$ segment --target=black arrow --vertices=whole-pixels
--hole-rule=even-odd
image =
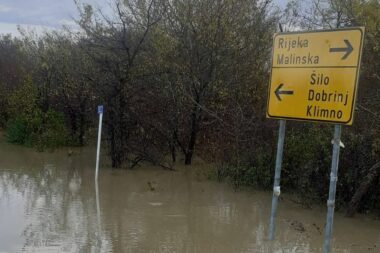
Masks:
[[[350,40],[345,39],[344,41],[346,45],[346,47],[340,48],[330,48],[330,52],[334,52],[332,53],[339,52],[345,52],[345,53],[341,59],[343,60],[347,58],[351,53],[353,50],[353,48],[349,41]]]
[[[281,83],[276,89],[274,93],[275,93],[276,96],[279,101],[283,101],[281,100],[281,96],[279,95],[293,95],[294,93],[293,91],[289,90],[281,90],[282,86],[283,88],[283,83]]]

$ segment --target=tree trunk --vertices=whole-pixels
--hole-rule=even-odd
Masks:
[[[77,140],[76,138],[77,136],[77,129],[78,131],[77,120],[76,115],[74,111],[70,109],[69,114],[71,129],[70,133],[72,141],[74,141],[76,144]]]
[[[116,133],[116,129],[114,117],[114,112],[111,110],[109,113],[109,121],[107,122],[108,134],[108,139],[109,151],[111,159],[111,164],[112,168],[118,168],[121,166],[121,162],[120,158],[118,154],[117,140]]]
[[[81,114],[80,116],[79,137],[79,144],[80,146],[84,146],[84,142],[85,128],[85,123],[84,114]]]
[[[175,144],[174,142],[170,144],[171,155],[172,157],[172,162],[175,163],[176,161],[176,149]]]
[[[355,214],[359,206],[360,202],[363,197],[368,191],[368,190],[372,183],[377,177],[380,173],[380,162],[377,162],[376,164],[371,167],[367,175],[362,183],[355,193],[350,202],[349,205],[346,215],[349,217],[353,217]]]
[[[110,108],[108,122],[108,137],[110,149],[110,154],[113,168],[120,168],[124,163],[127,159],[127,138],[128,140],[127,125],[128,127],[127,120],[126,112],[127,107],[125,95],[125,90],[122,81],[120,81],[117,88],[115,88],[114,94],[108,104],[108,108]]]
[[[186,153],[185,158],[185,165],[191,165],[192,161],[193,152],[191,151],[190,151]]]
[[[79,144],[80,146],[84,146],[84,139],[86,128],[86,103],[84,99],[80,104],[80,108],[79,123]]]
[[[199,117],[200,112],[198,112],[198,105],[193,106],[193,110],[191,118],[191,129],[190,138],[187,149],[185,155],[185,165],[191,165],[192,161],[193,154],[197,136],[199,128],[199,121],[200,115]],[[200,99],[197,99],[197,103],[198,101]]]

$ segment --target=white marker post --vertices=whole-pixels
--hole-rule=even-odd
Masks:
[[[99,105],[98,108],[99,119],[98,136],[97,146],[96,163],[96,169],[95,178],[96,182],[98,180],[99,162],[100,151],[101,139],[102,126],[103,110],[103,105]]]
[[[99,193],[98,178],[99,164],[100,156],[101,136],[102,129],[103,109],[103,105],[99,105],[97,109],[99,116],[98,138],[97,145],[96,162],[95,183],[96,202],[97,220],[98,225],[97,229],[98,229],[97,236],[98,242],[97,240],[97,245],[98,251],[96,252],[101,252],[102,245],[101,234],[101,227],[100,210]]]

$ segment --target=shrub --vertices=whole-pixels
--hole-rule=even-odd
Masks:
[[[68,132],[65,126],[64,116],[62,113],[50,110],[44,115],[44,122],[41,126],[38,132],[34,134],[34,143],[38,150],[53,149],[68,144]]]
[[[42,111],[38,105],[38,94],[36,86],[33,85],[31,78],[27,78],[24,83],[20,88],[13,92],[9,99],[9,105],[8,112],[10,119],[8,122],[6,132],[6,137],[8,142],[23,145],[36,147],[40,151],[47,149],[51,149],[68,144],[68,132],[66,128],[63,112],[62,113],[49,109],[46,113]]]
[[[271,184],[272,176],[269,170],[265,170],[260,167],[255,166],[246,164],[245,165],[229,164],[219,164],[216,168],[215,173],[218,181],[222,181],[226,179],[231,183],[234,189],[237,189],[243,186],[257,187],[264,188],[268,188]]]
[[[24,145],[26,141],[30,136],[28,129],[26,120],[22,117],[16,117],[16,118],[9,121],[7,125],[6,138],[6,140],[10,143]]]
[[[9,120],[6,131],[6,138],[8,142],[17,144],[36,147],[40,151],[47,149],[52,149],[68,144],[68,134],[65,125],[64,117],[62,113],[50,110],[45,114],[38,112],[27,116],[22,114],[13,119]]]

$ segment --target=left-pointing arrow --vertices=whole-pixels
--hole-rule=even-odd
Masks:
[[[282,101],[281,96],[282,95],[293,95],[294,93],[294,91],[290,90],[281,90],[282,86],[283,88],[283,83],[281,83],[276,89],[274,93],[275,93],[276,96],[279,101]]]

